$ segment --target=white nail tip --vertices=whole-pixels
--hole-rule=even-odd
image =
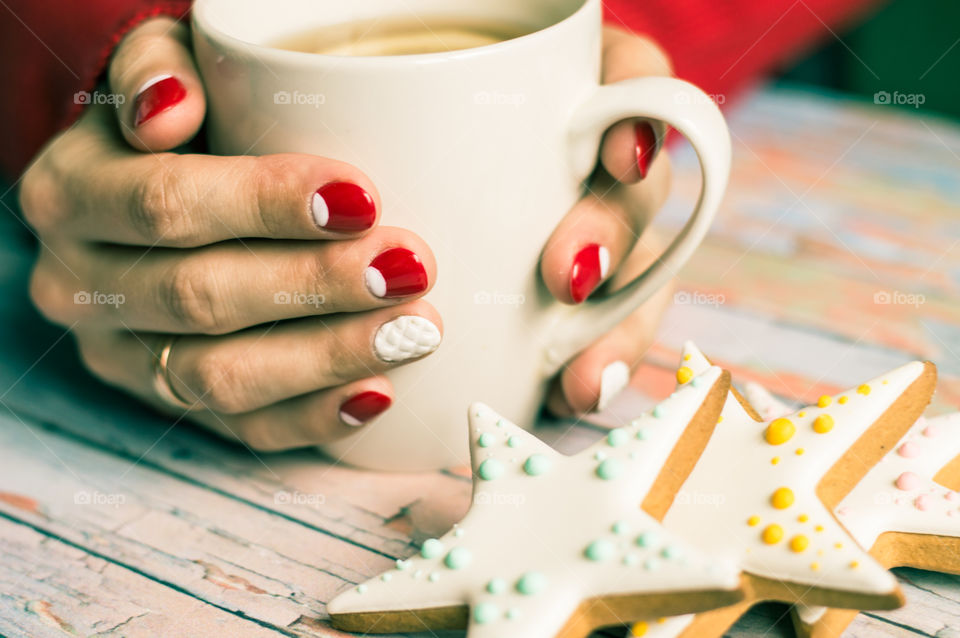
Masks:
[[[376,297],[383,298],[386,296],[387,288],[385,279],[382,273],[376,267],[367,267],[364,272],[364,277],[365,283],[369,291]]]
[[[354,427],[358,427],[364,424],[362,422],[349,414],[341,410],[339,413],[339,417],[343,423],[349,426]]]
[[[598,258],[600,269],[601,279],[605,278],[609,272],[610,262],[610,254],[608,249],[601,245],[598,250]]]
[[[630,368],[624,361],[614,361],[606,366],[601,373],[601,381],[600,394],[597,407],[597,411],[601,411],[605,409],[616,396],[628,385],[630,377]]]
[[[374,342],[374,352],[381,359],[388,362],[397,362],[419,357],[434,351],[439,345],[441,341],[440,331],[432,322],[420,316],[409,315],[396,318],[382,325],[375,335]]]
[[[326,226],[329,220],[329,209],[323,197],[318,193],[314,193],[311,202],[311,206],[312,214],[317,225],[322,228]]]

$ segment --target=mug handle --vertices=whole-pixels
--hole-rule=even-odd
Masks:
[[[570,134],[571,154],[575,175],[584,180],[594,166],[603,133],[616,122],[630,118],[641,117],[659,121],[675,128],[690,142],[698,156],[703,178],[700,196],[690,219],[661,256],[632,282],[612,295],[575,306],[558,305],[552,321],[546,328],[545,373],[553,375],[575,354],[617,325],[671,279],[701,243],[718,209],[729,179],[731,156],[731,143],[728,129],[719,109],[708,95],[688,82],[668,77],[647,77],[631,79],[602,86],[573,113]]]

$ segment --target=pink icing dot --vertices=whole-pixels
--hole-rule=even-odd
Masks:
[[[903,457],[908,458],[916,458],[921,452],[920,446],[915,443],[909,441],[902,444],[898,449],[898,454]]]
[[[912,472],[904,472],[897,478],[895,483],[897,488],[901,490],[908,491],[915,490],[921,487],[922,481],[919,476]]]
[[[922,495],[917,497],[914,503],[917,509],[921,511],[926,511],[932,507],[932,500],[930,496],[926,495]]]
[[[960,493],[953,491],[947,491],[945,495],[945,499],[950,502],[956,502],[960,501]]]
[[[923,433],[926,437],[930,438],[938,436],[940,432],[940,429],[934,425],[928,425],[923,429]]]
[[[837,515],[844,517],[849,516],[850,512],[849,508],[844,506],[844,507],[839,508],[837,511]]]

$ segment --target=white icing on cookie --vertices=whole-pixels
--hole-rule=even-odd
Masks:
[[[556,635],[584,600],[599,596],[706,590],[736,590],[740,573],[729,561],[717,560],[671,534],[639,507],[682,434],[722,373],[712,367],[651,411],[575,456],[564,456],[480,403],[471,407],[469,415],[474,490],[472,507],[463,520],[443,537],[425,542],[421,554],[399,563],[399,567],[342,593],[327,606],[332,615],[365,612],[385,612],[466,605],[470,608],[468,634],[471,638],[514,636],[550,638]]]
[[[823,400],[827,407],[809,406],[783,417],[762,423],[754,421],[731,393],[723,411],[723,418],[682,490],[722,499],[722,507],[706,507],[694,501],[687,503],[677,500],[664,519],[665,527],[686,536],[689,540],[707,551],[739,561],[743,571],[762,577],[825,588],[879,595],[892,593],[897,587],[895,578],[855,543],[816,496],[815,490],[822,477],[851,446],[924,371],[923,363],[913,362],[847,392]],[[678,382],[709,367],[708,361],[692,343],[685,346]]]

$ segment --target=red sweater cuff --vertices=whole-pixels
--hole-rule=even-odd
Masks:
[[[7,88],[5,99],[0,101],[0,137],[6,141],[0,152],[0,169],[7,177],[16,177],[50,137],[72,124],[82,111],[83,103],[75,98],[76,93],[94,89],[119,41],[132,28],[145,19],[160,15],[181,19],[189,13],[190,0],[93,0],[86,2],[66,3],[47,0],[14,0],[9,7],[13,16],[0,23],[0,85]]]

